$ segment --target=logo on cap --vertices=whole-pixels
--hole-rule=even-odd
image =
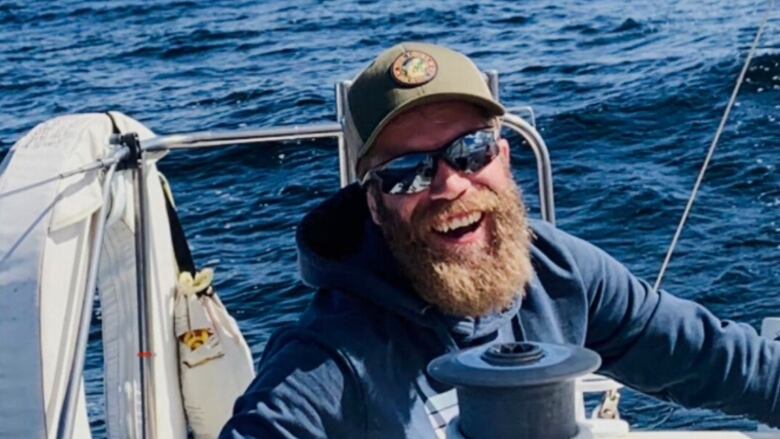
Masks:
[[[434,78],[438,69],[437,64],[433,57],[421,51],[411,50],[403,53],[396,58],[391,67],[390,71],[393,78],[397,83],[403,86],[416,86],[424,84],[428,82]]]

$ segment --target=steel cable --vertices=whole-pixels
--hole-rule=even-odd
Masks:
[[[657,292],[660,286],[671,259],[672,255],[681,235],[683,228],[689,216],[696,197],[707,169],[725,126],[749,67],[752,59],[757,49],[759,41],[768,21],[774,6],[775,0],[770,0],[768,7],[762,22],[757,31],[746,59],[735,85],[712,142],[709,148],[687,203],[663,262],[653,288],[653,292]]]

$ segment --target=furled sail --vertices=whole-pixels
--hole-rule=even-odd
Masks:
[[[56,437],[76,348],[80,314],[85,302],[86,279],[98,213],[104,202],[101,192],[101,169],[71,174],[67,172],[109,157],[117,147],[108,144],[113,125],[105,113],[63,116],[40,124],[12,147],[0,167],[0,327],[0,395],[0,437]],[[140,392],[138,362],[138,323],[135,287],[134,204],[131,171],[117,171],[108,200],[110,204],[98,280],[102,312],[102,330],[104,349],[106,426],[109,437],[140,437]],[[187,429],[178,374],[177,341],[173,332],[173,304],[178,270],[173,253],[163,191],[153,158],[146,162],[148,225],[145,249],[150,264],[148,302],[152,372],[148,389],[152,392],[149,428],[152,437],[186,437]],[[89,437],[90,433],[82,382],[76,401],[73,437]],[[142,140],[154,134],[136,121],[116,112],[112,114],[120,130],[137,132]]]

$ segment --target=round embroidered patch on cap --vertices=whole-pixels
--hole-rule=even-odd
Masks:
[[[404,86],[416,86],[424,84],[428,82],[434,78],[438,69],[437,64],[433,57],[421,51],[411,50],[403,53],[394,61],[390,69],[391,75],[396,82]]]

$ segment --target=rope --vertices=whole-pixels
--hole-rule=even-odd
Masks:
[[[769,4],[762,22],[757,31],[746,59],[720,122],[694,185],[694,186],[665,257],[654,285],[653,290],[656,293],[659,289],[675,248],[678,242],[684,226],[690,214],[694,202],[710,161],[713,155],[722,133],[725,128],[728,118],[755,52],[759,41],[769,19],[771,11],[774,9],[774,4],[775,0],[770,0]]]

